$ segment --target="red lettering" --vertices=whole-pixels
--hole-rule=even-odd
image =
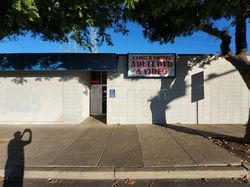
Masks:
[[[162,75],[166,75],[168,72],[169,71],[165,68],[163,68],[162,71]]]
[[[137,69],[136,74],[139,75],[137,74],[142,74],[140,69]]]
[[[163,61],[163,67],[166,67],[167,63],[166,61]]]
[[[161,61],[157,61],[157,67],[162,67],[163,66],[163,62]]]
[[[156,74],[156,69],[154,68],[152,68],[152,74]]]
[[[158,68],[157,70],[157,74],[160,75],[161,75],[161,68]]]
[[[172,61],[168,61],[168,67],[172,67],[173,66],[173,62]]]

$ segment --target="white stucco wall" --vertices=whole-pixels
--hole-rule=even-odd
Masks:
[[[110,89],[115,89],[116,94],[114,99],[108,96],[107,109],[107,124],[140,124],[163,123],[171,123],[194,124],[198,123],[201,124],[245,124],[248,119],[248,112],[250,105],[250,94],[239,74],[232,65],[222,58],[212,59],[214,58],[203,56],[194,56],[180,55],[177,57],[176,70],[176,78],[152,79],[127,79],[127,56],[119,56],[118,68],[117,73],[108,73],[107,86],[108,95]],[[192,78],[197,74],[203,72],[204,76],[204,98],[196,102],[192,102],[192,98],[199,96],[199,92],[192,92]],[[208,64],[203,67],[199,67],[199,64]],[[191,70],[189,70],[193,63],[194,65]]]
[[[79,123],[89,116],[89,97],[90,73],[82,72],[21,72],[15,71],[17,72],[1,72],[0,77],[0,124],[74,124]]]

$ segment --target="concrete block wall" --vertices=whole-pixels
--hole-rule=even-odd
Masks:
[[[107,87],[108,94],[110,89],[114,89],[116,93],[115,98],[107,97],[107,124],[159,124],[170,123],[193,124],[199,123],[200,124],[245,124],[248,119],[248,112],[250,105],[250,94],[239,74],[231,64],[221,58],[203,55],[178,55],[176,65],[176,77],[172,78],[154,79],[150,78],[146,79],[138,78],[127,78],[127,55],[120,55],[118,62],[118,66],[117,73],[108,72]],[[202,77],[202,86],[199,82]]]
[[[89,116],[90,73],[84,72],[47,72],[37,71],[33,72],[29,71],[21,71],[9,72],[5,71],[0,73],[0,124],[76,124],[81,122]]]

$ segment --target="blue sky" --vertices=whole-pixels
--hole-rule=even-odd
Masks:
[[[131,23],[127,26],[130,31],[128,35],[124,36],[121,34],[115,34],[111,32],[114,45],[110,46],[104,45],[98,48],[98,53],[115,53],[119,54],[134,53],[166,53],[189,54],[216,54],[220,53],[219,44],[220,46],[220,41],[213,37],[206,34],[202,32],[198,32],[188,37],[183,37],[177,38],[174,44],[165,44],[161,45],[156,42],[152,43],[148,41],[143,37],[142,28],[135,24]],[[5,40],[0,42],[0,53],[28,53],[59,52],[88,52],[88,50],[78,47],[74,48],[74,42],[67,43],[63,44],[58,43],[46,42],[38,38],[34,39],[28,35],[24,37],[19,37],[15,40]],[[233,36],[234,32],[231,28],[229,33]],[[234,52],[234,42],[233,40],[231,48]],[[248,30],[247,36],[250,36],[250,32]],[[250,44],[250,38],[248,38],[248,44]]]

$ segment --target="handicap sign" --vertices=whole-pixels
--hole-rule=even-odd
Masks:
[[[110,99],[111,98],[115,98],[115,89],[110,89],[109,94]]]

